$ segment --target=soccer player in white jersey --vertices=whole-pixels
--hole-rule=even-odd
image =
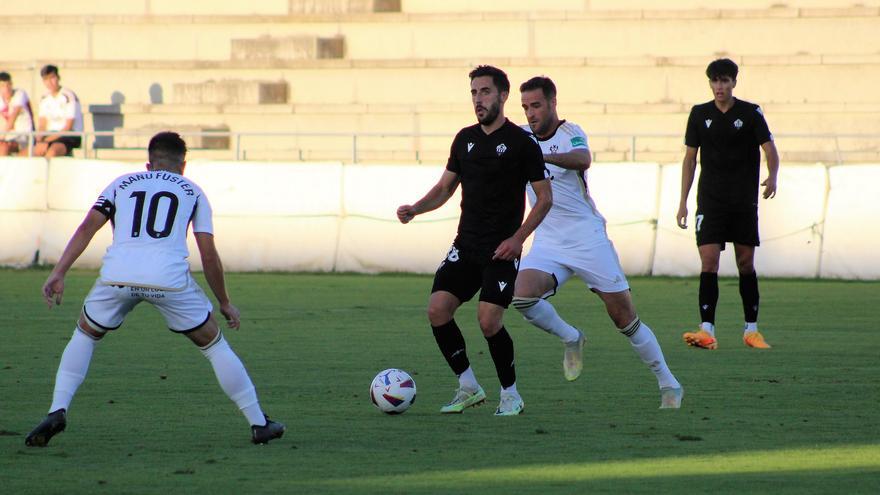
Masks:
[[[6,72],[0,72],[0,130],[19,132],[32,132],[34,128],[32,112],[27,92],[19,88],[14,88],[10,74]],[[18,152],[23,154],[27,152],[30,136],[26,134],[0,134],[0,156],[5,156]]]
[[[522,106],[529,124],[523,128],[532,132],[543,150],[546,167],[550,173],[554,202],[550,211],[536,230],[532,248],[521,263],[515,286],[513,304],[529,322],[541,329],[560,338],[564,344],[563,376],[570,381],[576,380],[582,372],[582,355],[585,338],[583,333],[562,319],[547,299],[574,274],[602,299],[609,315],[620,332],[628,338],[635,352],[656,376],[661,393],[661,408],[679,408],[684,390],[669,369],[655,335],[638,317],[631,298],[629,286],[612,243],[606,233],[606,223],[589,194],[586,172],[592,162],[586,136],[578,125],[559,119],[556,108],[556,87],[550,78],[537,76],[520,85]],[[530,187],[527,191],[531,202],[534,197]]]
[[[85,379],[94,349],[105,335],[121,326],[125,317],[138,303],[146,301],[158,309],[170,330],[188,337],[210,362],[222,389],[237,405],[251,425],[252,443],[265,443],[283,435],[286,426],[268,419],[261,410],[255,389],[242,363],[225,340],[212,314],[212,304],[190,274],[186,236],[191,223],[207,281],[230,328],[239,329],[240,312],[231,302],[225,286],[223,267],[214,243],[211,207],[203,191],[184,176],[186,144],[177,133],[163,132],[154,136],[148,145],[149,161],[146,172],[122,175],[106,187],[73,235],[41,290],[50,308],[61,303],[66,272],[86,248],[96,232],[111,219],[113,226],[113,242],[106,252],[98,279],[86,298],[76,328],[62,355],[49,414],[25,439],[28,446],[45,446],[53,436],[65,429],[67,410],[78,387]]]
[[[80,132],[84,130],[81,104],[76,94],[68,88],[61,86],[58,68],[53,65],[46,65],[41,70],[41,75],[44,84],[48,91],[40,100],[37,130],[41,132],[53,132],[53,134],[39,136],[33,151],[34,155],[50,157],[69,155],[73,149],[81,146],[82,137],[59,134],[69,132]]]

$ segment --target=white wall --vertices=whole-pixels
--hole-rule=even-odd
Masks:
[[[418,200],[440,178],[442,165],[344,165],[340,163],[281,163],[193,161],[185,173],[205,190],[214,210],[216,240],[227,269],[235,271],[344,271],[365,272],[398,271],[432,273],[455,237],[460,199],[457,193],[446,205],[403,226],[396,221],[396,206]],[[880,235],[876,220],[880,215],[880,165],[872,164],[827,167],[822,164],[783,164],[776,199],[760,201],[761,246],[756,255],[757,270],[763,276],[880,279],[880,258],[875,251]],[[38,256],[41,263],[56,263],[70,236],[102,189],[116,176],[142,170],[144,165],[94,160],[4,158],[0,164],[0,265],[27,266]],[[692,227],[681,231],[675,223],[680,183],[680,164],[598,163],[589,171],[589,186],[598,207],[608,221],[608,230],[627,274],[693,276],[700,270]],[[102,229],[76,266],[96,268],[112,236],[109,227]],[[722,255],[721,275],[736,274],[731,248]],[[201,267],[193,243],[189,244],[193,269]],[[694,196],[691,192],[689,209],[692,223]]]

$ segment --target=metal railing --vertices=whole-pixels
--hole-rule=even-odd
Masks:
[[[204,150],[229,151],[229,160],[249,160],[248,155],[273,154],[271,160],[283,159],[301,161],[318,160],[313,156],[322,152],[336,161],[359,163],[369,154],[395,154],[420,163],[427,155],[435,159],[445,159],[454,134],[438,133],[301,133],[293,132],[181,131],[191,150]],[[880,162],[880,134],[779,134],[774,136],[781,153],[799,157],[798,161],[821,161],[834,164],[864,161]],[[629,161],[636,161],[645,154],[656,156],[660,154],[683,156],[683,135],[674,133],[597,133],[588,135],[594,156],[612,153]],[[70,155],[85,158],[98,158],[101,150],[145,150],[149,139],[156,130],[126,130],[120,131],[44,132],[7,131],[4,138],[9,141],[11,136],[28,136],[28,147],[23,156],[33,156],[37,138],[54,135],[81,137],[81,147],[71,151]],[[794,146],[795,152],[785,146],[799,140],[805,140],[809,143],[806,147]],[[119,146],[114,144],[120,139],[134,140],[135,146]],[[268,146],[280,142],[288,143],[286,147]],[[431,147],[426,141],[437,141]],[[323,139],[325,145],[316,145]]]

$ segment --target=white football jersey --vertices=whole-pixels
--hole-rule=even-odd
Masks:
[[[605,219],[598,211],[589,193],[587,182],[587,172],[567,169],[548,163],[544,163],[550,175],[553,198],[552,208],[535,231],[534,243],[544,243],[560,246],[581,246],[606,241]],[[576,149],[589,151],[587,136],[578,125],[563,120],[551,137],[542,140],[535,137],[545,155],[566,153]],[[536,197],[530,184],[526,188],[530,203],[534,207]],[[531,133],[528,124],[521,127]]]
[[[7,117],[13,113],[16,108],[22,108],[17,116],[13,126],[13,130],[18,131],[33,131],[34,129],[32,112],[29,99],[27,94],[24,90],[15,88],[12,97],[8,103],[0,97],[0,115]],[[11,135],[8,139],[14,139]]]
[[[62,86],[57,95],[53,96],[49,93],[45,94],[42,98],[39,105],[39,118],[46,118],[46,131],[59,131],[64,128],[67,120],[73,119],[74,123],[70,131],[77,132],[83,131],[83,116],[80,102],[74,92]]]
[[[98,198],[93,208],[108,216],[113,225],[113,240],[104,257],[100,275],[101,282],[107,285],[130,285],[172,290],[183,290],[187,284],[189,269],[186,236],[191,221],[193,232],[213,233],[212,212],[209,202],[200,187],[179,174],[166,171],[145,171],[123,175],[114,180]]]

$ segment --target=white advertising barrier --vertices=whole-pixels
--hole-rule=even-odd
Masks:
[[[339,215],[342,202],[342,164],[338,162],[314,163],[282,163],[195,161],[188,163],[185,175],[201,187],[209,199],[215,216],[290,216]]]
[[[759,188],[759,231],[761,244],[755,255],[755,267],[759,276],[789,277],[812,277],[817,276],[821,245],[820,228],[825,202],[827,179],[827,168],[822,164],[799,165],[783,163],[778,174],[776,198],[762,199],[763,187]],[[762,163],[761,180],[766,179],[766,166]],[[728,245],[729,256],[733,258],[733,247]]]
[[[206,191],[214,208],[217,243],[227,269],[239,271],[408,271],[426,273],[434,271],[453,239],[458,221],[460,198],[458,194],[439,210],[420,216],[406,226],[396,222],[396,207],[420,199],[442,175],[442,166],[344,166],[340,164],[208,163],[196,163],[187,168],[188,175]],[[759,201],[762,244],[755,261],[760,275],[870,279],[880,279],[880,258],[874,252],[880,238],[876,220],[880,214],[880,164],[838,166],[782,164],[777,198]],[[0,159],[0,264],[26,267],[38,251],[42,263],[56,263],[68,240],[103,188],[118,175],[143,171],[143,164],[65,159],[51,161]],[[590,173],[590,187],[599,209],[608,220],[609,230],[628,274],[695,276],[700,267],[693,231],[695,189],[689,196],[689,229],[681,230],[675,224],[680,185],[680,164],[659,166],[659,183],[656,165],[637,164],[597,164]],[[100,231],[76,266],[96,268],[112,236],[109,225]],[[721,275],[737,274],[732,248],[722,254]],[[652,259],[651,217],[658,221]],[[193,267],[199,268],[197,251],[191,242]]]
[[[825,278],[868,279],[880,279],[880,255],[877,250],[880,245],[880,201],[880,165],[854,165],[843,167],[834,167],[829,170],[831,188],[825,217],[824,232],[824,245],[819,276]]]
[[[0,162],[0,234],[0,265],[9,266],[25,266],[32,263],[39,248],[40,236],[45,215],[47,182],[47,161],[41,158],[18,158],[4,157]]]
[[[334,271],[339,225],[342,214],[342,180],[343,168],[341,162],[313,163],[274,163],[197,161],[187,164],[186,175],[202,188],[209,199],[214,215],[214,231],[216,244],[226,269],[233,271]],[[201,264],[194,238],[189,236],[190,263],[194,270],[201,270]]]
[[[607,231],[616,249],[625,273],[632,275],[646,275],[651,273],[655,238],[655,223],[657,216],[657,206],[658,186],[660,178],[660,166],[655,163],[600,163],[590,167],[588,174],[588,186],[597,208],[607,221]]]
[[[93,205],[103,189],[117,177],[127,173],[146,172],[144,164],[68,158],[54,158],[49,162],[47,212],[40,244],[40,263],[56,264],[68,241]],[[112,232],[109,223],[100,230],[74,266],[80,268],[97,268],[112,239]]]
[[[783,164],[779,172],[777,197],[770,199],[759,198],[759,228],[761,243],[755,257],[755,267],[759,275],[815,277],[820,246],[814,229],[821,221],[825,192],[825,167],[821,165],[797,165]],[[688,199],[688,228],[684,231],[677,226],[676,219],[680,194],[681,164],[663,165],[657,240],[653,275],[691,276],[699,274],[701,267],[694,234],[697,180],[700,171],[699,166]],[[738,274],[732,245],[728,244],[727,249],[722,253],[719,273],[724,276],[734,276]],[[762,162],[761,178],[766,178],[766,168]]]
[[[397,220],[396,211],[401,204],[412,204],[423,197],[439,180],[444,170],[443,166],[350,165],[344,168],[344,216],[340,232],[336,270],[366,272],[398,271],[422,273],[433,273],[451,246],[456,234],[460,211],[460,188],[446,204],[437,210],[418,216],[405,226]]]
[[[658,219],[652,275],[689,276],[699,273],[701,264],[696,246],[694,230],[694,217],[696,209],[696,177],[688,199],[688,208],[687,229],[683,230],[678,227],[676,221],[680,195],[681,177],[681,164],[664,164],[661,168],[660,197],[658,211]],[[736,274],[735,261],[729,256],[722,255],[720,273],[727,275]]]

